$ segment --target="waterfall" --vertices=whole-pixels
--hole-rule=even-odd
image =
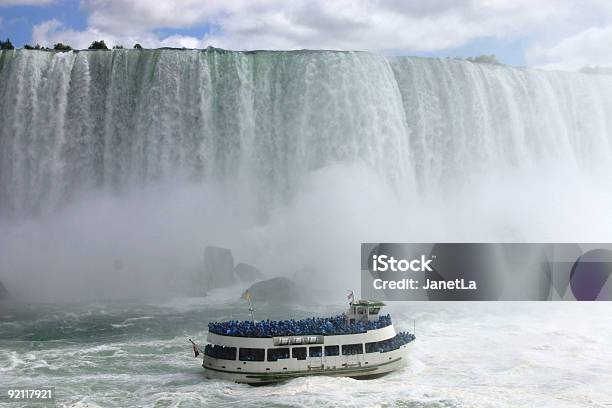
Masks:
[[[361,52],[300,51],[284,52],[163,49],[59,52],[18,50],[0,51],[0,279],[27,294],[105,296],[121,288],[141,295],[144,283],[164,294],[170,282],[189,281],[201,262],[204,245],[231,247],[237,260],[256,265],[270,276],[289,276],[305,267],[314,272],[306,279],[343,290],[358,285],[359,242],[530,241],[607,242],[612,225],[612,76],[542,71],[458,60],[384,56]]]
[[[475,63],[459,60],[383,56],[361,52],[304,51],[284,52],[231,52],[220,50],[161,50],[84,51],[63,53],[20,50],[0,51],[0,218],[58,208],[90,191],[104,191],[116,194],[143,186],[174,180],[229,182],[242,186],[262,200],[283,200],[294,195],[310,172],[338,163],[360,163],[372,169],[396,188],[419,192],[447,188],[468,181],[474,176],[506,168],[525,169],[546,161],[587,172],[610,168],[612,156],[612,76],[557,72]]]

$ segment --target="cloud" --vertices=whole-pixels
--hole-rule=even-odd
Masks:
[[[82,0],[81,7],[87,15],[87,28],[79,31],[64,26],[56,20],[50,20],[33,27],[33,41],[46,45],[61,41],[82,49],[96,39],[105,39],[107,43],[129,45],[137,41],[147,47],[168,46],[198,48],[209,46],[240,50],[255,49],[348,49],[400,54],[439,51],[460,47],[479,39],[528,40],[528,62],[536,66],[564,68],[606,63],[605,42],[609,44],[612,21],[612,5],[605,0],[588,0],[578,3],[572,0],[539,0],[536,5],[532,0],[445,0],[431,2],[390,0],[382,2],[377,0],[295,1],[267,0],[211,0],[204,2],[200,0]],[[161,35],[173,30],[190,30],[189,34]],[[192,32],[201,32],[197,37]]]
[[[458,2],[442,1],[432,5],[415,2],[338,1],[334,2],[291,2],[274,9],[262,7],[255,10],[245,9],[217,16],[216,21],[221,30],[206,37],[207,42],[226,48],[262,48],[262,43],[268,48],[286,49],[295,48],[357,49],[373,51],[395,52],[433,51],[462,46],[477,38],[486,37],[513,37],[520,36],[544,23],[564,18],[569,12],[557,3],[543,0],[538,8],[531,7],[524,1],[467,1],[463,0]]]
[[[151,30],[162,27],[167,28],[183,28],[205,23],[220,13],[231,13],[242,8],[247,8],[252,2],[228,0],[224,1],[210,0],[203,2],[199,0],[178,0],[174,1],[162,0],[157,1],[145,0],[87,0],[82,3],[83,8],[89,15],[88,22],[92,26],[115,33],[130,33],[136,31],[142,31]]]
[[[75,48],[87,48],[92,41],[91,39],[98,39],[102,37],[108,41],[116,38],[108,33],[102,33],[98,30],[91,27],[84,31],[80,31],[67,28],[58,20],[52,19],[34,26],[32,32],[32,43],[39,44],[47,46],[51,46],[56,43],[66,43],[71,45]]]
[[[122,45],[129,48],[136,43],[140,43],[150,48],[165,47],[176,47],[197,48],[201,46],[202,41],[193,37],[177,35],[169,36],[161,39],[152,32],[135,33],[130,35],[119,35],[91,27],[81,31],[68,28],[63,25],[59,20],[53,19],[34,26],[32,34],[32,43],[50,46],[58,42],[68,44],[77,49],[86,49],[94,40],[104,40],[109,46]]]
[[[609,47],[612,43],[612,24],[604,27],[591,27],[574,35],[563,39],[555,44],[550,45],[538,44],[533,45],[527,52],[527,57],[533,64],[546,69],[577,70],[583,67],[592,66],[601,66],[612,67],[612,54]]]
[[[525,31],[564,16],[569,12],[561,3],[550,0],[543,0],[539,7],[532,7],[531,3],[523,0],[513,1],[466,0],[455,1],[445,0],[430,4],[414,1],[398,1],[380,2],[373,0],[304,1],[300,0],[289,2],[274,0],[247,1],[243,0],[208,1],[204,4],[198,0],[157,1],[139,0],[84,0],[81,5],[88,14],[88,28],[80,33],[70,29],[63,30],[67,41],[85,36],[110,34],[123,43],[138,37],[152,38],[154,42],[177,41],[236,49],[254,49],[258,48],[279,49],[314,48],[337,49],[358,49],[376,51],[429,51],[461,46],[474,39],[485,36],[499,37],[520,35]],[[211,32],[199,39],[181,36],[171,39],[155,39],[152,33],[159,28],[188,28],[203,25],[210,27]],[[53,30],[55,36],[60,36],[62,29]]]

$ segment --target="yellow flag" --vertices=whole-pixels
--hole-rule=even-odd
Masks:
[[[249,291],[247,290],[243,293],[242,298],[246,300],[251,301],[251,295]]]

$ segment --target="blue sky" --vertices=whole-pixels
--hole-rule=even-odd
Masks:
[[[29,5],[7,6],[0,8],[0,15],[2,18],[2,22],[0,26],[0,38],[10,37],[14,45],[20,47],[31,42],[32,38],[32,28],[36,25],[53,18],[60,20],[67,26],[73,27],[77,29],[85,29],[87,25],[87,14],[80,8],[78,0],[67,0],[44,6],[33,6]]]
[[[174,46],[192,48],[203,48],[210,45],[230,49],[340,49],[363,50],[395,55],[467,57],[494,53],[500,61],[512,65],[571,70],[587,66],[612,66],[612,52],[608,51],[612,38],[612,3],[604,0],[575,1],[571,0],[433,0],[429,1],[371,0],[348,1],[296,0],[289,2],[278,0],[155,0],[0,0],[0,38],[9,37],[18,48],[28,43],[51,46],[57,42],[67,43],[77,48],[86,48],[92,40],[103,39],[109,44],[132,46],[136,41],[147,47]]]

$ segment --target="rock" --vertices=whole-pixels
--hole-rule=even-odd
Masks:
[[[304,294],[300,292],[299,288],[291,279],[283,277],[278,277],[255,283],[249,287],[249,291],[253,300],[254,301],[265,302],[273,302],[288,303],[299,302],[303,300]]]
[[[241,281],[246,282],[252,282],[265,279],[265,277],[261,271],[257,268],[251,265],[244,263],[238,263],[235,268],[235,274]]]
[[[291,279],[286,277],[278,277],[254,283],[248,289],[251,295],[253,302],[259,302],[282,303],[292,304],[311,305],[320,303],[323,299],[333,299],[328,291],[305,286],[297,284]]]
[[[4,286],[2,282],[0,282],[0,300],[3,300],[8,298],[8,295],[9,297],[8,291],[5,286]]]
[[[235,283],[234,260],[230,249],[215,247],[206,247],[204,253],[204,274],[206,286],[210,289],[228,287]]]

